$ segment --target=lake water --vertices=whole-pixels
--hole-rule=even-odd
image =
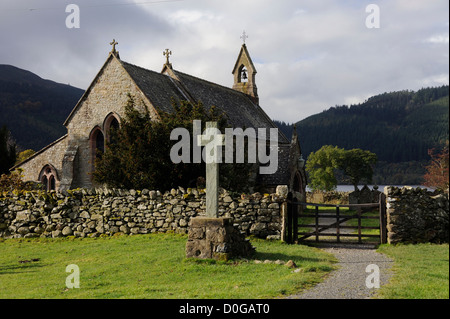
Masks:
[[[431,191],[434,189],[420,185],[376,185],[378,186],[378,191],[379,191],[383,192],[385,187],[386,186],[393,186],[401,188],[401,187],[408,186],[415,188],[419,187],[422,188],[427,189]],[[336,190],[342,192],[350,192],[354,191],[354,186],[352,185],[338,185]],[[362,189],[364,185],[360,185],[357,187],[361,190]],[[368,187],[372,190],[374,185],[368,185]],[[305,189],[309,192],[312,190],[308,187]]]

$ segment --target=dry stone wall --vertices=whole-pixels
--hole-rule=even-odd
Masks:
[[[420,188],[413,188],[409,187],[399,188],[390,186],[385,188],[388,239],[388,243],[410,243],[431,242],[438,243],[449,242],[449,199],[448,194],[439,194]]]
[[[0,194],[0,237],[8,238],[55,237],[69,236],[82,237],[96,237],[102,235],[110,236],[118,233],[131,234],[141,234],[157,232],[163,232],[188,233],[188,225],[192,217],[205,216],[205,194],[204,190],[178,188],[162,194],[158,191],[141,190],[89,189],[79,189],[69,191],[65,194],[54,192],[27,192],[5,195]],[[219,196],[219,217],[231,218],[232,223],[245,235],[252,235],[263,238],[280,238],[282,227],[281,207],[286,198],[275,194],[258,194],[233,196],[223,189]]]

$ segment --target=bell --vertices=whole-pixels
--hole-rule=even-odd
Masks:
[[[244,68],[242,71],[242,79],[247,80],[248,77],[247,76],[246,70]]]

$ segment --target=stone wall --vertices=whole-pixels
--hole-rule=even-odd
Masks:
[[[7,196],[0,194],[0,237],[13,238],[76,236],[74,237],[96,237],[102,235],[113,235],[117,233],[132,234],[142,234],[156,232],[165,232],[188,233],[188,225],[191,218],[205,215],[205,190],[189,189],[185,190],[181,188],[162,194],[158,191],[141,190],[143,191],[129,190],[81,189],[68,191],[67,195],[54,192],[34,192],[14,193]],[[233,196],[223,189],[219,196],[219,213],[221,217],[227,217],[246,235],[252,235],[263,238],[270,236],[280,238],[282,227],[281,207],[286,198],[275,194],[263,194],[244,195],[237,197]]]
[[[320,191],[317,191],[313,192],[307,192],[306,195],[306,201],[310,203],[314,203],[333,204],[335,205],[340,204],[348,204],[349,202],[349,192],[337,191],[330,191],[326,192]]]
[[[429,242],[438,243],[449,242],[449,201],[448,194],[439,194],[420,188],[413,188],[409,187],[399,188],[390,186],[385,188],[388,239],[388,243],[412,243]]]

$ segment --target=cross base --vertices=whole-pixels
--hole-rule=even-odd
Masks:
[[[247,239],[232,224],[231,218],[219,218],[197,217],[191,219],[189,226],[189,237],[186,246],[186,257],[189,258],[225,260],[235,257],[249,257],[254,254],[255,250]]]

